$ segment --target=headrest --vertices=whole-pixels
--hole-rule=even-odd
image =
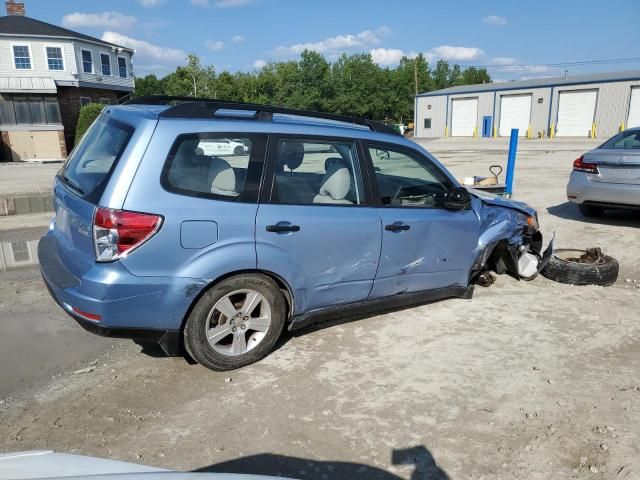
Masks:
[[[210,189],[211,193],[228,196],[232,195],[236,195],[236,179],[235,172],[228,162],[218,157],[212,157],[209,169],[209,175],[211,188]]]
[[[325,161],[325,172],[328,172],[332,166],[336,165],[340,165],[346,168],[350,168],[348,164],[343,158],[339,157],[328,157]]]
[[[282,141],[279,151],[279,160],[280,166],[285,166],[291,170],[295,170],[302,164],[304,156],[304,146],[302,142],[293,140],[295,141]]]
[[[349,170],[344,163],[337,163],[331,165],[326,172],[321,186],[319,192],[320,195],[327,195],[336,200],[340,200],[344,199],[350,190],[351,176]]]

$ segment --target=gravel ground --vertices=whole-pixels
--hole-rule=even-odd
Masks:
[[[585,220],[566,202],[564,190],[573,160],[596,143],[583,141],[522,141],[516,175],[516,197],[537,208],[546,239],[555,231],[557,248],[598,246],[621,262],[619,282],[610,287],[572,287],[541,279],[522,283],[502,275],[491,288],[478,288],[472,300],[450,300],[317,328],[283,339],[277,351],[259,363],[231,373],[214,373],[180,358],[161,358],[122,342],[75,367],[0,400],[0,452],[45,448],[138,462],[174,469],[279,474],[298,479],[459,479],[640,478],[640,269],[639,214],[615,214],[599,220]],[[506,142],[443,139],[423,143],[459,177],[485,173],[491,163],[506,163]],[[36,281],[27,292],[1,288],[0,303],[22,313],[55,308]]]

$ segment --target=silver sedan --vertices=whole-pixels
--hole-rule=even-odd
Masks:
[[[640,210],[640,126],[623,131],[603,144],[574,161],[573,168],[567,188],[567,196],[569,201],[578,204],[581,213],[589,218],[602,215],[605,209],[635,209]]]

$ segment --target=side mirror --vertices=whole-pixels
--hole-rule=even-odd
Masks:
[[[471,196],[467,189],[463,187],[455,187],[450,190],[445,194],[445,198],[443,206],[445,209],[452,210],[464,210],[469,208],[471,204]]]

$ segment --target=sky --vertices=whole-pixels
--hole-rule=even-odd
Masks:
[[[410,56],[422,53],[434,64],[439,58],[465,66],[488,66],[491,77],[497,81],[556,76],[605,71],[640,70],[640,0],[558,0],[540,3],[518,0],[450,0],[446,1],[328,0],[23,0],[28,16],[135,49],[134,67],[137,77],[152,73],[162,77],[183,63],[187,53],[197,53],[205,65],[213,65],[217,71],[257,71],[268,62],[296,58],[306,48],[317,51],[331,61],[343,53],[370,52],[379,65],[393,67],[403,55]],[[553,64],[630,58],[636,60],[615,63],[552,66]]]

